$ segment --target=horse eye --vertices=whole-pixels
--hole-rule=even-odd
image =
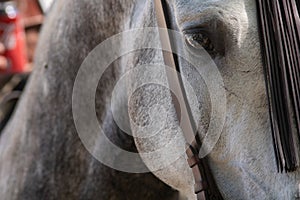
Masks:
[[[215,52],[215,48],[208,36],[205,35],[200,33],[193,33],[191,34],[187,34],[185,35],[187,43],[194,48],[198,49],[202,47],[203,48],[209,53],[213,53]]]

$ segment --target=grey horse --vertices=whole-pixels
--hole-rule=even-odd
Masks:
[[[81,64],[91,51],[99,44],[113,35],[133,28],[152,27],[157,26],[152,1],[130,0],[126,1],[114,0],[107,1],[93,0],[65,0],[56,2],[44,26],[35,61],[35,68],[16,111],[0,137],[0,198],[4,200],[77,199],[177,199],[182,198],[195,199],[193,192],[193,178],[184,154],[169,165],[149,173],[131,173],[121,172],[104,165],[92,156],[83,145],[77,133],[72,112],[72,96],[74,83]],[[298,193],[299,171],[286,174],[277,173],[272,143],[267,100],[261,57],[255,0],[168,0],[172,15],[170,20],[184,36],[189,27],[197,26],[207,29],[214,50],[211,55],[223,78],[226,95],[226,120],[219,140],[209,155],[209,163],[218,186],[225,199],[291,199]],[[172,148],[169,153],[184,150],[184,139],[180,130],[169,128],[178,126],[168,91],[158,86],[150,86],[136,91],[133,100],[128,101],[129,114],[135,124],[147,124],[146,115],[154,102],[163,106],[168,115],[167,126],[163,126],[155,136],[148,138],[132,137],[123,132],[114,121],[111,109],[107,102],[110,102],[115,84],[126,71],[138,64],[149,63],[153,64],[162,59],[159,51],[150,50],[139,52],[126,62],[120,58],[107,69],[98,84],[95,101],[97,118],[108,138],[124,150],[135,152],[145,152],[159,148],[172,138],[176,139],[176,148]],[[188,82],[196,92],[198,109],[193,109],[193,114],[199,116],[199,133],[203,134],[208,128],[211,106],[209,99],[209,92],[204,80],[195,75],[198,71],[180,58],[179,65]],[[170,159],[167,153],[157,157],[140,156],[149,170]],[[129,91],[137,80],[143,83],[142,77],[134,76],[128,84]],[[137,135],[143,126],[138,126],[132,129],[132,134]],[[163,121],[165,116],[155,115],[157,121]],[[143,39],[143,34],[136,37]]]

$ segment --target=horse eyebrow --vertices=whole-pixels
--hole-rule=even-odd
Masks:
[[[197,10],[196,14],[192,17],[191,16],[187,14],[183,14],[177,15],[178,25],[184,30],[188,29],[191,27],[201,27],[201,26],[205,27],[211,24],[209,23],[214,20],[221,20],[222,18],[222,17],[219,12],[215,10],[210,7],[207,8],[200,10],[202,11]]]
[[[224,14],[228,13],[229,18],[226,18],[227,22],[231,20],[232,14],[236,15],[236,19],[240,17],[239,13],[240,9],[234,9],[233,7],[237,5],[244,7],[244,1],[236,1],[234,0],[227,3],[225,5],[223,0],[213,0],[215,1],[207,0],[198,1],[192,0],[174,0],[169,3],[173,7],[175,16],[176,16],[177,24],[181,27],[185,28],[190,25],[195,26],[207,23],[213,19],[217,19],[221,20],[224,19]]]
[[[267,94],[269,102],[269,109],[274,147],[276,158],[278,171],[284,171],[288,172],[295,171],[299,166],[299,153],[300,123],[300,35],[300,21],[299,17],[300,1],[290,0],[256,0],[257,4],[262,50],[262,55],[264,66]]]

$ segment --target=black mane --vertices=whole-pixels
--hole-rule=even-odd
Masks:
[[[274,145],[278,168],[281,172],[284,170],[288,172],[296,170],[299,165],[299,149],[300,127],[300,47],[300,20],[299,18],[300,0],[257,0],[258,11],[258,15],[260,27],[263,59],[265,68],[265,73],[266,85],[269,102],[270,114]]]

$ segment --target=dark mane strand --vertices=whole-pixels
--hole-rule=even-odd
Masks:
[[[258,13],[261,41],[267,92],[268,97],[271,123],[273,140],[278,170],[282,172],[284,170],[287,172],[295,171],[299,165],[299,153],[300,123],[300,46],[300,21],[299,17],[300,1],[298,0],[257,0]]]

